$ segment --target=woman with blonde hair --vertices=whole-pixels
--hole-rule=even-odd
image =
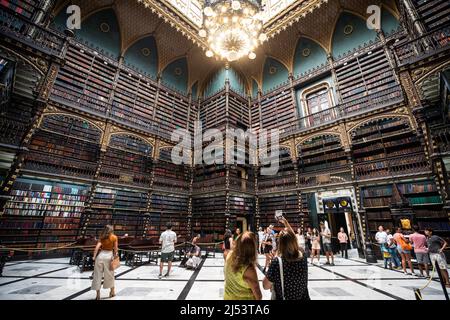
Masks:
[[[234,242],[233,248],[228,255],[225,264],[225,281],[224,300],[261,300],[262,296],[256,271],[257,255],[257,239],[255,234],[251,232],[245,232],[238,237]]]
[[[295,233],[285,218],[278,220],[286,226],[285,230],[281,231],[279,235],[279,245],[278,250],[279,256],[272,260],[265,278],[263,284],[264,289],[268,290],[272,289],[275,293],[275,300],[310,300],[308,289],[308,270],[307,259],[303,251],[299,246]]]
[[[100,291],[102,284],[102,279],[104,276],[103,289],[110,289],[110,293],[109,297],[111,298],[115,296],[115,282],[114,271],[111,266],[113,259],[118,256],[118,239],[114,232],[113,227],[109,225],[106,225],[103,230],[94,251],[93,258],[95,262],[92,286],[92,290],[96,290],[97,293],[96,300],[100,300]]]

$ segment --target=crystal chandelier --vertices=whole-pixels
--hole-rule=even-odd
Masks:
[[[261,10],[260,0],[206,0],[205,3],[203,23],[202,29],[198,32],[200,36],[206,38],[209,48],[206,52],[206,56],[211,57],[215,55],[223,59],[230,61],[235,61],[246,55],[251,60],[256,58],[254,51],[258,45],[266,40],[267,36],[262,32],[263,22],[263,14]]]

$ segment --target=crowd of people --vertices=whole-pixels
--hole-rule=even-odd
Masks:
[[[305,233],[301,228],[295,232],[285,218],[281,217],[279,221],[284,227],[278,234],[272,225],[255,233],[248,231],[242,233],[238,228],[234,233],[226,229],[222,248],[224,260],[225,285],[224,294],[225,300],[262,300],[262,294],[257,274],[258,262],[258,254],[265,254],[265,264],[263,270],[265,277],[262,284],[263,289],[271,291],[273,300],[309,300],[308,283],[308,256],[312,266],[319,265],[321,251],[325,252],[326,260],[325,265],[334,266],[334,257],[332,245],[332,234],[326,223],[320,223],[320,231],[315,228],[308,228]],[[429,264],[438,265],[446,286],[450,287],[446,259],[444,252],[448,242],[433,234],[433,230],[427,228],[422,235],[416,226],[410,234],[403,233],[401,228],[397,228],[394,233],[380,225],[375,237],[383,255],[385,268],[396,269],[402,268],[405,274],[415,275],[411,258],[413,251],[419,268],[419,277],[430,276]],[[115,283],[113,262],[118,255],[118,238],[114,235],[113,226],[106,226],[101,234],[93,256],[95,262],[92,287],[97,293],[96,299],[100,299],[100,291],[102,284],[104,289],[110,289],[109,297],[115,297]],[[168,268],[164,276],[169,278],[174,258],[177,236],[170,223],[160,237],[161,253],[159,278],[162,279],[165,263]],[[192,239],[191,247],[182,263],[188,269],[197,269],[201,261],[201,249],[198,244],[200,234]],[[341,227],[337,237],[342,258],[348,259],[348,252],[349,237]]]
[[[448,244],[445,240],[438,236],[433,234],[433,230],[429,228],[424,230],[424,234],[420,233],[418,226],[413,226],[412,233],[406,233],[400,228],[396,228],[394,235],[390,229],[379,226],[376,234],[375,239],[378,244],[383,255],[384,263],[384,268],[397,269],[402,269],[405,275],[416,275],[419,277],[430,277],[429,264],[433,265],[437,264],[447,287],[450,287],[449,276],[447,270],[447,263],[444,251]],[[412,262],[412,252],[414,252],[419,270],[419,274],[415,273]],[[408,267],[410,272],[406,271]]]
[[[295,234],[296,239],[299,247],[305,254],[306,256],[311,258],[311,265],[320,265],[320,256],[321,252],[325,252],[326,261],[325,265],[330,266],[334,266],[334,256],[332,244],[332,234],[330,228],[324,223],[320,223],[320,231],[315,228],[308,228],[306,232],[299,228]],[[267,270],[275,252],[277,252],[277,248],[278,236],[274,230],[274,226],[272,225],[264,229],[260,226],[258,233],[258,252],[266,256],[266,260],[264,270]],[[344,228],[340,228],[338,235],[339,246],[342,257],[348,259],[349,237],[344,230]],[[313,263],[315,259],[317,262]]]

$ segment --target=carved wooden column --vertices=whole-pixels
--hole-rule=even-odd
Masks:
[[[290,89],[291,94],[292,104],[294,108],[294,116],[296,121],[300,120],[299,119],[299,115],[296,100],[296,94],[294,86],[294,77],[292,73],[289,73],[289,77]]]
[[[415,8],[414,3],[410,0],[401,0],[401,5],[402,9],[404,9],[405,18],[408,19],[407,23],[409,22],[414,29],[415,30],[408,30],[411,32],[417,33],[418,36],[422,36],[422,35],[426,34],[426,29],[421,20],[421,18],[417,12]]]
[[[337,76],[335,67],[334,66],[334,60],[332,55],[330,53],[327,57],[328,63],[330,67],[331,72],[333,81],[335,85],[336,91],[335,89],[338,102],[337,104],[339,105],[343,103],[343,101],[340,93],[339,84]]]
[[[157,87],[156,91],[154,104],[153,109],[153,115],[152,119],[154,120],[156,119],[156,115],[158,106],[158,102],[160,93],[161,81],[161,76],[162,75],[158,74],[157,79]]]

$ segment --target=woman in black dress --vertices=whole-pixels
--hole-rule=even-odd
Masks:
[[[279,237],[279,245],[278,250],[279,256],[272,261],[266,274],[263,284],[264,289],[269,290],[273,288],[276,300],[310,300],[308,288],[308,268],[306,256],[300,251],[296,237],[294,232],[286,219],[282,217],[281,221],[287,229],[280,232]]]

